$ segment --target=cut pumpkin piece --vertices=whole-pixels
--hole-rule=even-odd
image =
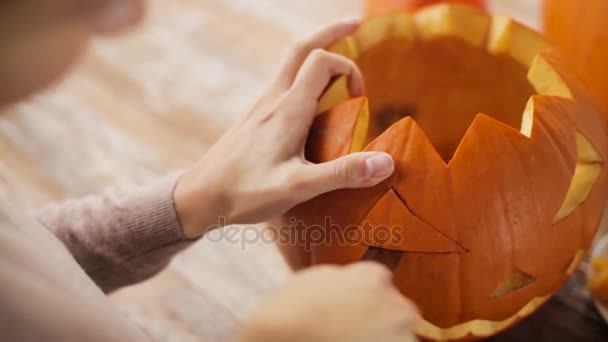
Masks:
[[[561,208],[555,218],[553,223],[557,223],[564,219],[574,212],[587,198],[592,190],[594,185],[599,178],[601,174],[603,166],[603,162],[599,154],[589,141],[580,132],[576,132],[576,138],[578,157],[577,165],[568,191]]]
[[[396,251],[426,253],[458,253],[465,252],[465,249],[441,233],[412,214],[404,204],[394,190],[390,190],[380,199],[363,220],[359,226],[362,234],[363,244],[370,246]]]
[[[539,33],[520,24],[505,16],[496,16],[492,18],[492,22],[488,40],[488,44],[487,48],[490,53],[495,54],[507,54],[528,68],[535,58],[547,44]]]
[[[369,19],[362,24],[359,30],[355,33],[353,37],[357,50],[362,54],[379,43],[390,38],[401,39],[405,45],[412,42],[414,38],[414,26],[413,19],[405,13],[398,13]]]
[[[348,100],[351,98],[349,89],[348,84],[348,76],[341,76],[333,81],[319,100],[317,109],[317,113],[323,113]]]
[[[306,146],[306,156],[309,161],[316,163],[321,163],[336,159],[341,156],[362,150],[367,137],[367,133],[369,121],[369,115],[367,99],[362,97],[343,102],[329,111],[317,116],[311,128]]]
[[[336,42],[333,46],[328,49],[329,52],[341,55],[355,61],[359,57],[359,53],[353,38],[349,36]]]
[[[471,7],[443,4],[425,8],[419,11],[414,15],[418,37],[422,40],[429,40],[440,37],[460,38],[473,46],[480,47],[482,46],[488,31],[490,23],[490,18],[482,12]]]
[[[571,90],[558,73],[542,54],[538,54],[533,61],[528,74],[528,79],[539,95],[544,95],[562,97],[572,99],[573,97]]]

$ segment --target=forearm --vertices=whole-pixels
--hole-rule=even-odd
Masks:
[[[78,200],[74,200],[40,209],[36,214],[39,221],[60,239],[85,271],[106,293],[121,287],[142,281],[156,274],[168,264],[172,256],[189,245],[190,241],[184,236],[175,208],[173,192],[179,175],[171,175],[149,186],[123,191],[109,191],[99,196],[91,196]]]

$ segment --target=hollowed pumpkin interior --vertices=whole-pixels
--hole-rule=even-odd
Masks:
[[[394,38],[386,39],[363,53],[356,61],[364,76],[370,108],[369,142],[378,136],[394,123],[405,116],[411,116],[422,128],[446,163],[451,159],[459,143],[473,120],[478,113],[484,113],[518,130],[521,128],[522,111],[531,95],[536,93],[527,78],[528,68],[506,54],[492,55],[484,49],[473,46],[458,38],[450,37],[443,37],[431,40],[411,42],[405,39]]]

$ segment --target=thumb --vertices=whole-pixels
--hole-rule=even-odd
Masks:
[[[308,175],[306,178],[307,188],[310,190],[309,199],[330,191],[346,188],[360,188],[373,186],[383,181],[394,173],[395,164],[390,154],[380,152],[361,152],[345,156],[340,158],[326,163],[309,166]]]

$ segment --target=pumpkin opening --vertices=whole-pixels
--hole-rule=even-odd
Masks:
[[[484,113],[518,130],[521,126],[523,109],[529,99],[535,92],[527,77],[528,68],[506,54],[491,54],[484,49],[473,46],[461,39],[452,37],[443,37],[430,40],[412,42],[406,39],[389,38],[362,53],[356,61],[364,76],[370,107],[369,142],[377,137],[395,122],[410,115],[424,131],[446,163],[451,159],[459,143],[477,114]]]

